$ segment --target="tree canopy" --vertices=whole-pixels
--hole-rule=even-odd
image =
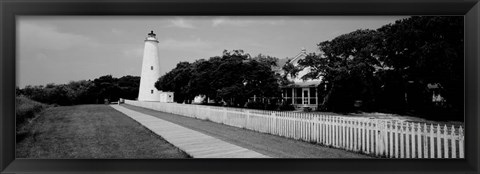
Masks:
[[[208,60],[202,59],[196,61],[192,63],[184,62],[178,63],[176,67],[158,79],[156,84],[157,90],[172,91],[176,92],[175,101],[180,102],[190,102],[195,96],[204,95],[218,103],[223,102],[230,106],[243,107],[249,99],[254,96],[259,97],[280,97],[280,90],[278,80],[279,77],[272,71],[271,66],[275,64],[277,59],[269,56],[260,55],[253,58],[242,50],[236,50],[230,51],[224,50],[222,56],[212,57]]]
[[[428,86],[437,83],[447,104],[441,108],[447,108],[452,111],[460,111],[463,107],[463,90],[463,17],[450,16],[446,17],[438,16],[413,16],[382,27],[376,30],[357,30],[337,37],[329,41],[325,41],[318,44],[321,55],[310,54],[298,63],[303,67],[310,67],[312,71],[300,78],[307,79],[315,79],[323,77],[322,86],[328,86],[327,93],[324,97],[324,106],[330,110],[336,110],[347,111],[353,109],[353,103],[357,100],[361,100],[368,109],[380,109],[422,112],[426,110],[433,111],[431,106],[432,90]]]
[[[339,36],[330,41],[321,42],[317,45],[324,55],[308,54],[305,59],[299,60],[299,64],[304,67],[311,67],[311,71],[302,77],[302,79],[316,79],[323,76],[323,85],[327,84],[330,85],[330,90],[326,93],[323,104],[332,110],[336,110],[349,111],[353,106],[354,101],[361,100],[370,104],[373,100],[373,93],[376,82],[373,73],[376,67],[379,63],[374,53],[376,52],[376,44],[379,38],[374,30],[359,30]]]

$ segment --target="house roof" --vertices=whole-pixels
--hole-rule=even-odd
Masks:
[[[295,56],[295,57],[291,59],[290,63],[291,63],[296,66],[298,65],[298,61],[305,58],[307,56],[306,49],[304,48],[302,48],[301,52]]]
[[[293,81],[293,84],[291,84],[283,86],[283,88],[300,87],[314,87],[318,86],[321,82],[322,81],[321,79],[317,79],[303,80],[299,78],[309,72],[311,70],[307,67],[299,72],[299,76],[296,77],[292,79],[291,77],[286,77],[290,79],[289,80]],[[282,68],[287,62],[291,62],[294,66],[298,66],[298,61],[305,58],[307,55],[306,49],[302,48],[300,53],[295,56],[296,57],[290,58],[278,59],[276,63],[278,65],[276,66],[272,66],[272,70],[280,74],[283,74],[284,72]]]
[[[274,68],[271,68],[277,71],[282,71],[282,67],[289,62],[296,66],[298,65],[298,61],[306,57],[307,56],[306,49],[304,48],[302,48],[301,52],[292,58],[289,58],[277,59],[276,66],[272,67]]]

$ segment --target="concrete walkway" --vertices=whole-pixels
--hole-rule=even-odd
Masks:
[[[204,134],[155,117],[135,111],[126,108],[118,105],[109,105],[112,107],[130,117],[166,140],[195,158],[269,158],[269,157],[251,150],[231,144],[213,137]]]

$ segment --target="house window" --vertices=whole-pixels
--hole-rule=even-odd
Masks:
[[[295,92],[294,96],[295,100],[295,104],[302,104],[302,88],[295,88]]]
[[[151,94],[153,94],[153,90],[151,90]]]
[[[151,66],[151,70],[153,70],[153,66]]]
[[[310,97],[316,97],[316,88],[312,87],[310,89]]]

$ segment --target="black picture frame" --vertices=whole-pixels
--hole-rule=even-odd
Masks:
[[[480,18],[480,5],[478,0],[320,0],[231,0],[227,1],[217,0],[206,0],[202,1],[190,0],[162,0],[158,1],[142,0],[138,1],[130,0],[105,0],[99,1],[87,0],[0,0],[1,19],[0,23],[1,53],[0,67],[0,173],[143,173],[426,173],[479,173],[480,160],[479,127],[479,69],[480,48],[479,44]],[[73,159],[65,160],[55,159],[49,160],[15,159],[15,72],[16,18],[20,15],[118,15],[122,16],[133,15],[293,15],[297,16],[306,15],[465,15],[465,132],[466,150],[465,159],[361,159],[357,160],[353,159],[190,159],[138,160],[129,159],[119,160],[94,159],[88,160],[79,160]]]

